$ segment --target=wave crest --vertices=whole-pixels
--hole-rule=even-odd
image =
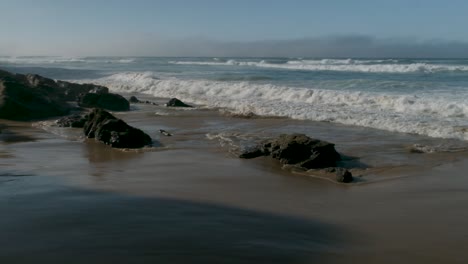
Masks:
[[[364,60],[342,59],[301,60],[290,60],[283,63],[274,63],[266,60],[256,61],[237,61],[232,59],[225,61],[171,61],[168,63],[183,65],[199,65],[222,66],[247,66],[264,68],[292,70],[315,71],[328,71],[351,72],[376,73],[419,73],[454,72],[463,72],[468,71],[468,65],[433,64],[425,62],[409,63],[401,63],[397,60],[392,59],[382,60]]]
[[[225,108],[237,114],[253,114],[263,116],[276,116],[311,120],[332,122],[374,128],[391,131],[420,134],[434,137],[468,139],[468,103],[460,98],[436,98],[432,96],[404,95],[392,95],[388,94],[289,87],[269,84],[253,84],[249,82],[224,82],[203,80],[159,79],[151,72],[142,73],[121,73],[97,80],[98,83],[109,86],[115,92],[136,92],[148,94],[159,97],[177,97],[190,102],[211,107]]]

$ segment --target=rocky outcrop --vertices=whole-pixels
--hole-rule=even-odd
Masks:
[[[70,101],[75,101],[79,98],[85,98],[84,94],[92,93],[94,95],[108,94],[108,88],[103,86],[91,84],[79,84],[62,81],[58,81],[35,74],[15,74],[5,71],[0,70],[0,118],[15,120],[25,120],[40,119],[64,115],[68,113],[71,107],[65,102]],[[128,103],[122,96],[111,95],[97,100],[97,106],[106,108],[110,110],[129,110]],[[87,107],[94,107],[94,105],[90,105]]]
[[[85,116],[77,114],[69,116],[68,116],[61,118],[57,120],[56,121],[57,126],[62,127],[68,127],[79,128],[83,128],[86,121],[87,120]]]
[[[24,82],[22,78],[18,78],[14,75],[12,76],[5,76],[0,78],[0,118],[12,120],[30,120],[65,115],[70,111],[70,106],[61,100],[50,90],[47,89],[51,87],[34,87],[28,83]]]
[[[176,98],[173,98],[169,100],[167,104],[166,102],[166,106],[171,107],[193,107],[190,105],[186,104],[180,100]]]
[[[128,101],[122,96],[117,94],[109,93],[94,93],[90,92],[83,95],[79,98],[78,105],[82,107],[91,108],[102,108],[113,111],[127,111],[130,109],[130,105]]]
[[[353,179],[351,172],[343,168],[336,168],[337,162],[341,160],[339,153],[334,149],[334,144],[320,140],[311,138],[303,134],[281,134],[278,138],[267,140],[248,150],[240,154],[239,158],[249,159],[264,156],[269,156],[280,161],[284,168],[289,168],[302,171],[327,168],[326,173],[336,173],[336,182],[350,183]]]
[[[62,81],[57,81],[57,86],[61,89],[61,93],[64,100],[69,101],[76,101],[84,94],[89,93],[102,94],[109,93],[109,89],[106,87],[98,85],[92,84],[83,84],[73,83]]]
[[[266,141],[247,151],[241,154],[239,158],[244,158],[248,159],[263,156],[270,156],[273,158],[277,159],[283,164],[294,164],[306,169],[324,168],[336,166],[336,162],[340,160],[340,156],[336,151],[332,143],[311,138],[303,134],[292,134],[288,135],[284,134],[275,139]]]
[[[58,81],[35,74],[28,74],[24,75],[20,74],[15,74],[15,79],[19,80],[28,86],[39,90],[48,95],[66,101],[77,101],[80,95],[87,93],[108,93],[109,89],[103,86],[92,84],[82,84],[74,83],[63,81],[58,80]]]
[[[86,121],[84,125],[84,135],[89,138],[94,138],[99,141],[116,148],[140,148],[146,146],[151,145],[152,141],[151,137],[139,129],[130,126],[120,119],[118,119],[111,114],[102,109],[93,109],[86,117]]]

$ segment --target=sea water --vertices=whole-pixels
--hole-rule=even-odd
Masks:
[[[395,132],[415,134],[429,137],[468,140],[468,59],[402,59],[396,58],[374,59],[280,58],[167,58],[145,57],[0,57],[0,67],[22,73],[33,72],[53,78],[84,82],[91,82],[105,85],[115,92],[128,92],[145,94],[157,97],[176,97],[190,103],[209,108],[223,109],[238,114],[280,117],[296,119],[328,122]]]

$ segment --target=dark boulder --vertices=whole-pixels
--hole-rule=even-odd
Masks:
[[[78,105],[82,107],[91,108],[102,108],[113,111],[127,111],[130,109],[130,105],[128,101],[122,96],[117,94],[109,93],[87,93],[79,98]]]
[[[152,141],[151,137],[139,129],[130,126],[120,119],[118,119],[111,114],[102,109],[93,109],[86,117],[87,119],[84,125],[84,135],[89,138],[94,138],[99,141],[116,148],[140,148],[146,146],[151,145]]]
[[[132,96],[129,98],[129,102],[133,104],[143,104],[158,105],[155,103],[147,100],[145,101],[139,100],[136,96]]]
[[[83,128],[86,121],[87,120],[86,117],[81,115],[75,114],[76,115],[67,116],[56,120],[56,124],[60,127],[68,127],[79,128]]]
[[[82,84],[74,83],[63,81],[58,80],[58,81],[35,74],[28,74],[24,75],[20,74],[13,75],[16,80],[17,80],[32,88],[38,89],[49,96],[53,97],[58,98],[65,101],[76,101],[81,93],[82,94],[91,92],[94,93],[108,93],[109,89],[103,86],[92,84]]]
[[[336,151],[332,143],[311,138],[303,134],[284,134],[273,140],[268,140],[247,151],[243,152],[239,157],[248,159],[263,156],[270,156],[273,158],[277,159],[283,164],[294,164],[306,169],[324,168],[336,166],[336,162],[340,160],[340,156]]]
[[[189,105],[176,98],[173,98],[169,100],[167,104],[166,102],[166,106],[173,107],[193,107]]]
[[[337,182],[348,183],[353,181],[353,177],[351,172],[343,168],[337,168],[336,171],[336,180]]]
[[[136,96],[132,96],[129,98],[129,102],[132,103],[140,103],[140,101]]]
[[[84,84],[72,83],[64,81],[57,81],[57,85],[61,88],[61,93],[64,100],[69,101],[77,101],[79,100],[81,95],[88,93],[102,94],[109,93],[109,89],[106,87],[98,85],[92,84]]]
[[[26,84],[33,88],[39,89],[40,90],[49,96],[51,96],[59,98],[61,97],[62,90],[53,79],[51,79],[35,74],[29,74],[22,76],[23,75],[18,75],[17,74],[18,78],[23,79]]]
[[[70,110],[70,106],[55,96],[52,96],[50,91],[35,88],[19,79],[11,76],[5,76],[0,79],[0,118],[15,120],[28,120],[53,117],[67,114]]]

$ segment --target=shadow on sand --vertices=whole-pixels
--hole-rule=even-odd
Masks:
[[[282,216],[224,206],[160,198],[144,198],[111,193],[72,189],[63,190],[59,188],[52,191],[26,192],[22,194],[0,194],[0,211],[4,213],[0,219],[0,263],[176,263],[314,263],[326,261],[327,257],[335,255],[344,244],[343,237],[347,237],[343,232],[330,225],[309,220]]]

